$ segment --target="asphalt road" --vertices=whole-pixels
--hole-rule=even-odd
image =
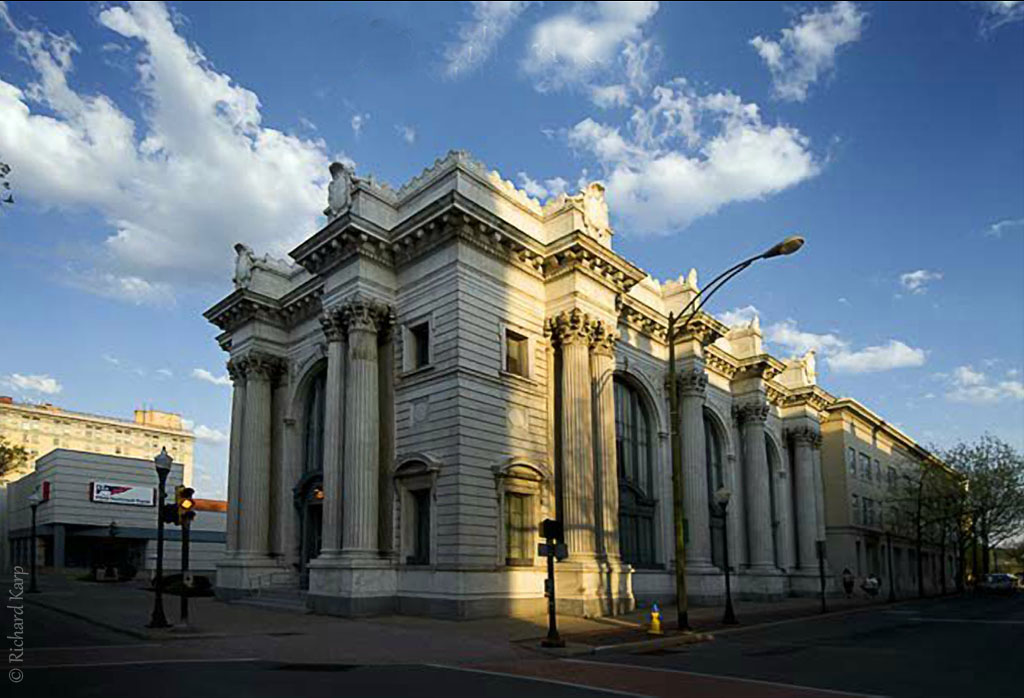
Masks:
[[[791,621],[719,634],[713,642],[639,654],[607,654],[568,661],[541,657],[502,664],[481,664],[458,667],[429,665],[312,665],[276,663],[248,655],[242,645],[235,652],[211,650],[187,641],[160,643],[147,642],[39,607],[30,607],[26,618],[27,648],[22,680],[3,695],[72,698],[79,696],[254,696],[479,696],[483,697],[645,695],[656,696],[823,696],[828,690],[848,694],[902,696],[1007,696],[1020,694],[1020,640],[1024,635],[1024,595],[1011,598],[946,599],[884,606],[847,614]]]
[[[871,695],[944,697],[981,696],[1014,696],[1024,694],[1021,643],[1024,638],[1024,594],[1009,597],[951,598],[913,602],[842,615],[793,621],[717,635],[714,642],[645,654],[599,656],[595,661],[731,677]]]

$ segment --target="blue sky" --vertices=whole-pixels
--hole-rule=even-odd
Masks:
[[[809,240],[798,256],[756,265],[715,298],[711,311],[738,322],[759,313],[771,350],[781,357],[816,348],[821,384],[836,395],[853,395],[924,443],[942,445],[990,431],[1024,448],[1024,6],[1019,3],[726,3],[300,3],[141,5],[13,2],[0,11],[0,157],[11,164],[16,204],[0,215],[0,393],[123,417],[142,404],[180,412],[197,425],[199,489],[207,496],[223,495],[230,402],[222,354],[200,313],[229,291],[233,242],[246,241],[259,252],[283,253],[320,223],[329,161],[351,159],[362,173],[399,185],[452,148],[463,148],[541,198],[594,178],[606,181],[618,251],[661,280],[697,268],[703,278],[795,231]]]

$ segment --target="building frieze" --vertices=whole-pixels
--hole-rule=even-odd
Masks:
[[[605,247],[589,236],[576,232],[555,243],[546,251],[544,261],[544,279],[549,281],[574,272],[581,272],[603,285],[612,287],[617,293],[624,294],[646,277],[646,273]]]

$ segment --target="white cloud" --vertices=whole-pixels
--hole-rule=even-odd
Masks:
[[[983,11],[980,28],[983,35],[1004,25],[1024,19],[1024,3],[1016,1],[985,1],[973,3]]]
[[[943,273],[920,269],[915,271],[901,274],[899,280],[902,287],[914,294],[920,295],[926,293],[927,289],[927,284],[933,281],[941,280],[943,277]]]
[[[795,128],[764,123],[757,104],[746,103],[730,92],[699,95],[683,79],[677,79],[653,89],[649,108],[635,107],[626,127],[611,126],[586,117],[569,130],[567,136],[570,147],[590,154],[602,167],[611,208],[635,234],[666,233],[681,229],[699,217],[710,214],[730,202],[756,200],[788,188],[818,173],[819,166],[809,148],[809,141]]]
[[[718,314],[719,320],[729,327],[744,326],[748,325],[752,322],[754,318],[760,315],[759,311],[754,305],[748,305],[744,307],[739,307]]]
[[[457,78],[469,73],[484,63],[492,54],[497,45],[522,13],[532,3],[516,1],[472,1],[472,21],[459,24],[458,41],[447,44],[444,52],[445,64],[444,72],[450,78]]]
[[[532,30],[526,55],[520,64],[524,73],[533,80],[535,88],[542,92],[583,88],[599,103],[607,104],[613,93],[603,91],[592,92],[596,80],[607,86],[609,73],[618,78],[615,83],[625,83],[637,93],[647,86],[651,63],[657,58],[657,50],[651,42],[643,38],[643,27],[658,10],[658,2],[589,2],[577,4],[537,23]]]
[[[1024,400],[1024,383],[1018,380],[992,381],[985,373],[975,370],[972,366],[966,365],[957,367],[949,377],[950,389],[945,395],[950,401],[977,404],[992,404],[1007,400]],[[1008,373],[1008,378],[1014,378],[1016,373]]]
[[[837,354],[847,351],[848,343],[832,333],[818,334],[800,330],[794,320],[788,319],[781,322],[775,323],[765,328],[764,337],[767,342],[784,347],[794,354],[801,355],[813,350],[824,355]]]
[[[173,372],[169,369],[165,368],[161,368],[154,371],[159,375],[168,378],[173,377]]]
[[[845,373],[865,373],[883,371],[899,368],[922,366],[926,360],[926,352],[921,349],[911,347],[898,340],[892,339],[887,344],[878,346],[871,346],[855,351],[843,350],[831,355],[826,359],[830,368],[836,372]]]
[[[591,100],[596,106],[607,109],[607,108],[628,106],[630,99],[627,87],[623,84],[612,84],[614,85],[596,86],[591,89]]]
[[[409,144],[413,144],[416,139],[416,132],[413,127],[404,125],[396,125],[395,127],[400,136]]]
[[[521,171],[517,173],[518,184],[528,195],[537,199],[543,201],[551,197],[555,197],[565,193],[569,184],[564,178],[556,177],[547,179],[542,183],[531,178],[527,173]]]
[[[361,136],[362,129],[367,121],[371,118],[369,113],[357,113],[351,117],[350,124],[356,139]]]
[[[56,379],[46,374],[37,374],[25,375],[17,373],[13,373],[0,378],[0,383],[14,389],[50,395],[59,394],[62,390],[62,386]]]
[[[197,439],[213,443],[227,443],[229,438],[226,432],[200,424],[194,428],[194,433]]]
[[[199,49],[178,34],[165,5],[158,3],[138,3],[127,6],[108,6],[98,11],[98,23],[131,44],[138,73],[134,91],[142,103],[137,120],[107,95],[78,92],[71,82],[76,44],[71,36],[18,27],[5,5],[0,5],[0,25],[13,36],[15,49],[35,75],[23,86],[0,80],[0,151],[19,174],[19,194],[43,207],[84,207],[99,212],[113,230],[102,245],[78,256],[87,268],[73,276],[71,282],[100,294],[136,302],[165,302],[173,286],[190,287],[197,282],[224,281],[230,272],[232,246],[241,232],[252,247],[281,255],[316,226],[323,203],[329,161],[323,141],[299,138],[263,125],[259,97],[212,68]]]
[[[68,285],[85,290],[100,296],[129,303],[138,306],[172,307],[176,304],[175,296],[171,284],[164,282],[152,282],[138,276],[132,275],[125,276],[93,269],[82,270],[67,266],[61,279]]]
[[[859,40],[864,20],[864,14],[853,2],[837,2],[827,9],[815,8],[801,15],[795,24],[782,30],[781,38],[777,41],[758,36],[750,41],[771,72],[776,96],[782,100],[803,101],[807,98],[809,87],[821,77],[834,69],[836,53],[840,46]]]
[[[886,344],[854,349],[849,341],[833,333],[816,333],[800,330],[795,320],[789,319],[767,326],[763,331],[765,342],[786,349],[790,354],[802,355],[811,350],[823,356],[829,368],[838,373],[869,373],[924,365],[928,353],[922,349],[911,347],[899,340],[890,339]]]
[[[1024,230],[1024,218],[1016,219],[1004,219],[990,225],[984,235],[996,238],[1001,238],[1006,233],[1015,230]]]
[[[200,368],[194,368],[192,371],[192,377],[215,385],[224,386],[232,386],[232,381],[228,375],[216,376],[207,370]]]

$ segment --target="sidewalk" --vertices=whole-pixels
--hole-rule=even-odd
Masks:
[[[149,643],[156,642],[181,652],[235,653],[288,662],[391,663],[431,661],[453,663],[514,660],[538,656],[540,639],[546,635],[547,618],[495,618],[461,621],[405,616],[352,619],[287,612],[225,603],[209,597],[190,599],[191,629],[147,629],[155,595],[138,584],[103,584],[77,581],[72,574],[45,573],[39,576],[42,593],[25,598],[32,605],[42,606]],[[661,613],[667,636],[659,639],[647,635],[648,610],[613,618],[592,619],[564,616],[558,618],[560,632],[567,641],[567,649],[553,654],[568,656],[588,654],[618,645],[640,642],[648,648],[707,639],[689,634],[674,633],[675,609],[667,606]],[[743,626],[819,614],[819,599],[793,599],[772,603],[737,602],[736,613]],[[722,608],[691,608],[690,624],[700,632],[719,631]],[[882,605],[885,600],[829,599],[830,612]],[[164,595],[165,617],[174,624],[178,618],[180,597]]]

